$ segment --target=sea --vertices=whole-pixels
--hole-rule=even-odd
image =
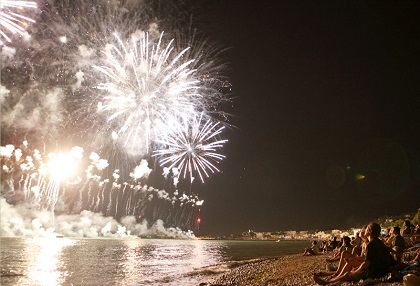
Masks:
[[[210,240],[192,239],[188,240],[166,239],[145,239],[135,238],[113,239],[69,238],[63,237],[33,238],[1,237],[0,241],[1,253],[1,286],[11,285],[30,286],[40,285],[45,286],[76,285],[85,286],[124,285],[177,286],[181,285],[194,286],[204,282],[209,282],[229,269],[229,265],[248,262],[256,259],[265,258],[281,257],[290,254],[303,253],[303,249],[309,245],[309,241],[253,241],[231,240]]]

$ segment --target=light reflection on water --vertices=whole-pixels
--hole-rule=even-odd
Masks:
[[[29,255],[28,259],[32,260],[28,269],[27,277],[35,283],[33,284],[49,286],[61,285],[64,281],[67,274],[66,271],[60,271],[60,268],[62,268],[63,264],[59,257],[63,248],[74,244],[74,240],[66,239],[36,238],[32,240],[34,244],[26,244],[27,249],[25,251],[30,254],[37,253],[39,255]]]
[[[263,257],[272,257],[301,252],[308,242],[262,242],[187,240],[143,239],[81,239],[59,238],[1,238],[1,264],[2,270],[1,285],[94,285],[197,285],[210,279],[208,271],[204,271],[206,267],[219,265],[231,260],[239,260]]]

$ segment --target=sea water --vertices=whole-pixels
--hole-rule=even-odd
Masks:
[[[151,239],[87,239],[65,238],[6,238],[0,238],[1,246],[1,285],[49,285],[53,286],[66,285],[149,285],[153,286],[162,285],[174,286],[183,285],[197,285],[201,282],[209,282],[217,275],[228,269],[228,264],[234,261],[245,261],[259,258],[278,257],[302,252],[304,247],[309,245],[307,241],[248,241],[226,240],[197,240]]]

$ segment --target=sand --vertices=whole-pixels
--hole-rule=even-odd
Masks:
[[[338,263],[330,263],[326,262],[326,258],[330,258],[330,254],[323,254],[315,256],[305,256],[298,254],[275,259],[268,259],[250,263],[235,267],[220,276],[210,283],[201,283],[200,286],[217,286],[221,285],[250,286],[289,286],[294,285],[298,286],[311,285],[317,285],[312,279],[312,273],[327,270],[327,265],[337,265]],[[395,282],[393,283],[380,283],[374,285],[403,286],[403,282]],[[337,284],[340,285],[361,285],[360,283],[354,282],[352,283]]]

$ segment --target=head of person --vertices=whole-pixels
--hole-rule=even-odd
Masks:
[[[366,236],[375,237],[379,237],[379,236],[381,232],[381,228],[379,224],[373,222],[369,224],[366,229]]]
[[[399,227],[398,226],[394,226],[393,228],[393,232],[392,230],[393,234],[398,235],[400,235],[400,231],[401,231]]]
[[[348,247],[352,245],[350,243],[351,241],[350,237],[346,236],[345,235],[343,239],[344,245],[344,246]]]
[[[317,241],[315,240],[313,240],[312,243],[313,245],[317,245]]]
[[[363,226],[360,231],[360,236],[362,239],[365,238],[365,234],[367,226]]]

